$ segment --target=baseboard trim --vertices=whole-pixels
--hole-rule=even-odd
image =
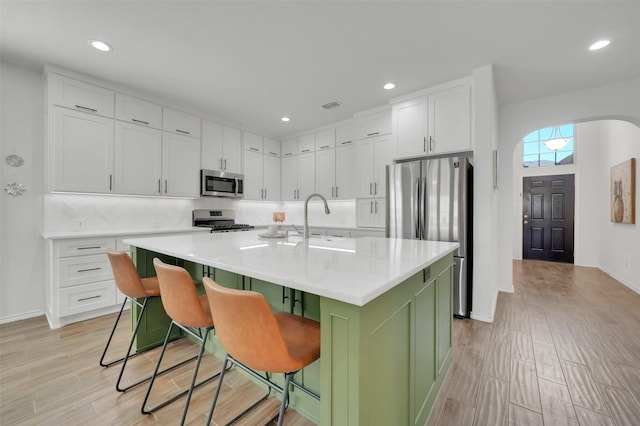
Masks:
[[[494,319],[494,317],[492,316],[487,316],[471,313],[470,318],[471,316],[471,319],[489,323],[493,323]]]
[[[472,311],[470,315],[470,318],[476,320],[489,323],[493,323],[494,322],[495,312],[497,305],[498,293],[497,288],[495,294],[494,292],[494,297],[491,310],[491,314],[489,316],[485,315],[478,314]]]
[[[513,286],[509,287],[498,287],[498,291],[501,292],[510,293],[514,293],[515,291]]]
[[[637,286],[629,282],[613,273],[605,271],[603,271],[613,278],[628,288],[637,293],[640,294],[640,287]]]
[[[12,315],[3,317],[0,318],[0,324],[4,324],[27,319],[39,316],[43,316],[45,314],[44,310],[39,310],[33,311]]]

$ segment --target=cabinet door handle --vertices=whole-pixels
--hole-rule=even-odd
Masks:
[[[378,193],[377,186],[377,182],[375,182],[374,185],[374,195],[377,195]]]
[[[102,247],[100,246],[85,246],[81,247],[77,247],[77,250],[84,250],[95,249],[99,249]]]
[[[373,201],[370,201],[370,213],[373,214]]]
[[[151,124],[150,123],[146,121],[135,119],[132,118],[131,120],[136,123],[147,125]]]
[[[90,300],[95,299],[101,298],[103,296],[99,295],[95,295],[97,296],[93,296],[82,298],[77,299],[78,302]]]
[[[289,156],[293,154],[294,153],[285,153],[284,156]]]
[[[228,169],[226,167],[226,157],[224,160],[224,170]]]
[[[374,200],[375,209],[374,211],[377,215],[378,211],[378,204],[377,200],[375,202]]]
[[[302,150],[301,152],[306,153],[306,152],[310,152],[310,150],[308,149],[304,149],[306,150]]]
[[[335,190],[335,196],[337,199],[338,195],[338,188],[336,185]]]
[[[87,111],[95,113],[96,111],[97,113],[97,109],[95,109],[75,104],[77,105],[74,105],[76,108]]]
[[[258,148],[250,147],[249,149],[253,151],[254,151],[258,152],[259,150]]]
[[[167,190],[168,185],[167,181],[165,178],[164,185],[164,189],[165,195],[168,191],[168,188]]]
[[[158,179],[158,193],[161,194],[161,179]]]
[[[112,184],[113,176],[111,173],[109,176],[109,191],[112,191]]]
[[[326,146],[321,146],[320,149],[325,149],[331,147],[328,145],[324,145]]]
[[[224,159],[220,158],[220,169],[223,169],[223,160]]]
[[[274,152],[269,152],[270,155],[277,156],[278,154]]]
[[[347,141],[341,142],[342,145],[349,144],[350,144],[353,142],[351,140]]]
[[[334,198],[335,197],[334,192],[335,190],[333,186],[332,187],[332,198]]]
[[[189,135],[190,133],[191,132],[179,129],[176,129],[176,132],[183,134]]]
[[[268,192],[266,191],[268,191],[266,187],[264,190],[264,197],[266,200],[268,196],[267,195]]]
[[[426,152],[427,150],[427,144],[426,146],[427,142],[426,137],[427,136],[423,137],[423,151]]]
[[[433,145],[433,140],[432,136],[429,136],[429,147],[430,151],[433,151],[434,148],[433,147],[434,143]]]
[[[373,186],[372,182],[371,181],[370,184],[370,195],[373,195],[372,185]]]
[[[97,271],[103,269],[100,267],[96,267],[94,268],[89,268],[85,269],[77,270],[77,272],[84,272]]]
[[[379,132],[371,132],[373,133],[368,133],[367,136],[374,136],[379,134]]]

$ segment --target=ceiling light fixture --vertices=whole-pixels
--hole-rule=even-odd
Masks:
[[[608,40],[601,40],[592,44],[588,49],[592,51],[602,49],[610,44],[610,41]]]
[[[559,127],[554,127],[554,138],[544,142],[544,145],[548,148],[553,151],[557,151],[565,147],[569,141],[569,138],[562,138],[562,136],[558,137],[559,131]]]
[[[395,88],[395,83],[389,82],[385,84],[384,84],[383,88],[386,90],[391,90]]]
[[[106,52],[113,50],[112,46],[105,42],[100,40],[89,40],[90,45],[96,49],[101,51]]]
[[[289,122],[290,120],[290,118],[286,116],[285,116],[281,118],[281,121],[285,122]]]

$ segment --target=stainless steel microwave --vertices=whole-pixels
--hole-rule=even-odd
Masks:
[[[201,176],[201,196],[213,196],[224,197],[243,198],[243,183],[244,175],[220,171],[215,171],[202,169],[200,174]]]

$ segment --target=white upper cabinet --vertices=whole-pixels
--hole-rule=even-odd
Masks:
[[[331,129],[316,133],[315,138],[315,147],[317,151],[325,149],[334,148],[336,144],[336,134],[335,129]]]
[[[356,168],[357,160],[357,147],[355,143],[351,143],[340,146],[338,146],[335,151],[335,164],[336,183],[335,198],[340,199],[354,199],[357,195],[357,172]]]
[[[336,127],[336,144],[337,146],[350,144],[354,144],[356,139],[356,127],[355,123],[351,123],[343,125]]]
[[[307,153],[315,151],[315,134],[308,134],[310,135],[305,135],[298,138],[298,153],[300,154]]]
[[[281,143],[277,140],[266,137],[264,137],[264,142],[263,140],[264,148],[264,153],[267,155],[275,156],[279,157],[280,156],[281,148]]]
[[[298,160],[297,156],[289,156],[287,157],[283,157],[281,161],[281,197],[282,201],[293,201],[298,200]]]
[[[393,130],[393,135],[395,150],[394,155],[395,159],[468,151],[472,149],[471,136],[471,84],[462,84],[396,103],[392,106]]]
[[[320,150],[315,154],[316,158],[316,192],[328,199],[335,199],[336,197],[335,193],[336,189],[335,177],[336,161],[334,148],[330,149],[328,148]]]
[[[200,155],[201,151],[200,144],[200,140],[186,136],[164,132],[163,135],[163,145],[162,180],[161,184],[162,195],[181,197],[198,197],[200,192],[199,179]]]
[[[281,152],[283,157],[294,155],[298,154],[298,142],[297,138],[292,138],[294,139],[289,139],[282,142],[281,147]]]
[[[203,120],[202,125],[202,145],[201,168],[211,170],[217,170],[228,171],[234,173],[242,173],[242,154],[241,131],[238,129]]]
[[[114,117],[114,100],[115,92],[110,90],[87,83],[53,73],[47,75],[50,98],[53,104],[88,113],[96,114],[107,117]]]
[[[384,197],[386,192],[386,166],[392,162],[392,156],[393,150],[391,138],[388,134],[387,136],[366,139],[358,141],[357,146],[357,170],[358,172],[357,185],[357,197]]]
[[[157,129],[162,129],[162,106],[120,93],[116,93],[115,97],[116,101],[115,114],[116,119]]]
[[[280,157],[274,156],[267,153],[263,157],[263,186],[264,188],[263,199],[269,201],[281,201],[281,161]]]
[[[263,143],[264,139],[262,135],[260,135],[247,131],[243,131],[243,140],[244,150],[249,150],[254,152],[258,152],[263,153]]]
[[[401,158],[415,156],[426,155],[428,151],[427,140],[427,111],[428,105],[426,96],[420,96],[420,97],[393,105],[392,112],[393,131],[392,136],[395,148],[394,158]]]
[[[114,139],[114,124],[112,119],[58,107],[53,107],[52,116],[52,142],[51,146],[52,160],[50,166],[52,170],[52,181],[50,189],[54,191],[62,191],[96,193],[111,193],[113,189]]]
[[[128,123],[116,121],[115,126],[115,174],[114,185],[116,193],[142,195],[162,195],[161,189],[162,169],[162,131]]]
[[[163,110],[163,130],[179,134],[196,138],[200,138],[201,134],[201,119],[198,117],[184,112],[164,107]]]
[[[386,110],[368,115],[357,116],[356,120],[356,135],[358,139],[379,136],[389,134],[391,133],[391,110]]]
[[[472,149],[471,138],[471,85],[463,85],[428,95],[428,122],[430,153],[437,154],[466,151]]]
[[[303,200],[313,193],[315,192],[315,153],[311,152],[298,155],[298,199]]]

